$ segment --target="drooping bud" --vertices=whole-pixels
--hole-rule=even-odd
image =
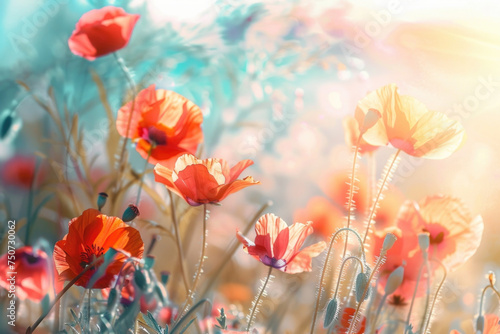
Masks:
[[[152,287],[151,280],[149,274],[147,270],[142,270],[138,268],[134,271],[134,281],[136,286],[145,293],[152,291]]]
[[[107,193],[103,192],[102,192],[98,194],[97,204],[99,212],[103,208],[107,201],[108,195]]]
[[[130,204],[124,212],[122,216],[122,220],[125,222],[129,222],[136,218],[136,217],[140,215],[139,209],[135,205],[131,204]]]
[[[334,298],[329,301],[326,311],[324,322],[324,328],[327,328],[331,326],[336,318],[337,312],[338,303],[336,299]]]
[[[403,280],[404,274],[404,266],[400,266],[394,270],[389,276],[387,280],[387,282],[385,286],[385,294],[388,295],[392,294],[401,284]]]
[[[392,248],[397,238],[394,234],[390,233],[387,233],[384,239],[384,240],[381,253],[384,254],[390,249]]]
[[[363,299],[364,301],[365,300],[369,297],[370,293],[370,287],[368,286],[369,282],[369,276],[365,273],[360,272],[357,276],[356,279],[355,291],[356,295],[356,300],[358,303]],[[364,294],[364,300],[363,298],[363,293]],[[365,292],[366,289],[366,294]]]
[[[484,316],[480,315],[481,316],[478,316],[476,323],[476,328],[477,332],[482,333],[483,333],[484,329]]]
[[[361,136],[363,134],[369,129],[375,125],[377,121],[381,118],[381,114],[378,110],[371,108],[370,108],[366,114],[364,118],[363,123],[360,127],[360,132]]]
[[[488,274],[488,278],[491,286],[494,286],[496,282],[496,277],[493,271],[490,271]]]

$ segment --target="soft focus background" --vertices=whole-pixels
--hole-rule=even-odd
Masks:
[[[111,4],[141,15],[129,45],[119,53],[133,73],[135,82],[144,87],[151,84],[183,94],[201,107],[204,113],[204,157],[217,156],[233,163],[242,159],[254,159],[255,165],[247,172],[263,184],[230,197],[222,206],[213,208],[209,225],[208,275],[227,245],[235,241],[234,234],[268,199],[275,203],[270,210],[292,224],[296,210],[305,208],[311,196],[326,196],[325,180],[334,173],[344,173],[350,162],[351,150],[345,143],[342,121],[346,115],[353,115],[357,101],[368,92],[388,83],[397,83],[402,94],[413,95],[429,107],[461,121],[466,130],[467,140],[462,148],[448,159],[435,161],[404,157],[392,182],[403,199],[419,200],[428,195],[442,193],[461,197],[475,215],[482,214],[485,224],[483,241],[476,255],[449,279],[443,292],[441,315],[447,319],[436,325],[435,332],[441,333],[471,319],[477,308],[477,297],[489,269],[500,275],[500,227],[497,210],[500,199],[500,16],[496,1],[427,1],[405,0],[375,1],[330,1],[142,0],[126,1],[7,0],[0,2],[0,130],[0,155],[2,196],[11,198],[13,215],[24,216],[26,193],[12,185],[12,176],[6,162],[15,155],[31,155],[36,152],[61,152],[65,149],[43,141],[53,129],[46,114],[15,81],[20,80],[28,84],[42,99],[48,100],[47,88],[52,87],[56,105],[78,114],[83,125],[88,160],[95,159],[93,171],[97,180],[107,167],[103,142],[109,127],[90,71],[94,71],[102,77],[114,112],[122,105],[126,87],[124,78],[112,55],[91,62],[73,55],[66,45],[78,17],[91,9]],[[248,305],[266,268],[238,250],[234,263],[225,268],[218,290],[222,301]],[[292,306],[299,299],[303,308],[312,305],[316,277],[314,273],[288,277],[279,274],[269,294]],[[55,217],[57,204],[55,199],[42,213],[36,228],[40,236],[53,243],[60,238],[60,227],[65,218]],[[157,268],[170,270],[177,256],[164,256],[176,250],[165,238],[154,251],[160,258]],[[146,195],[139,206],[145,218],[161,222],[150,199]],[[199,250],[199,234],[194,231],[187,256],[195,263]],[[378,176],[390,152],[391,148],[381,148],[376,155]],[[298,327],[297,310],[288,312],[281,328]],[[74,173],[62,152],[58,159],[70,178]],[[131,148],[132,163],[139,172],[144,162]],[[148,178],[146,182],[165,196],[164,189]],[[300,291],[292,298],[285,287],[300,287]],[[45,166],[49,175],[55,167]]]

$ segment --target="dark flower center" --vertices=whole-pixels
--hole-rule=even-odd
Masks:
[[[406,306],[408,303],[405,298],[399,295],[393,295],[388,301],[390,305],[397,306]]]
[[[94,245],[90,246],[86,245],[85,247],[85,251],[81,252],[80,257],[81,260],[80,265],[83,269],[89,265],[99,257],[104,254],[104,250],[102,247]]]
[[[440,244],[444,239],[445,233],[442,231],[436,234],[437,233],[432,233],[428,230],[427,229],[423,229],[423,232],[425,232],[429,233],[429,240],[431,245],[433,245]]]
[[[269,266],[270,266],[276,269],[280,269],[286,266],[286,261],[282,259],[270,258],[269,256],[265,255],[262,257],[261,258],[261,262],[266,265]]]
[[[39,262],[40,258],[32,254],[28,254],[28,253],[24,255],[25,260],[30,264],[35,264]]]
[[[150,126],[148,127],[142,128],[142,130],[141,137],[147,141],[154,146],[162,145],[166,145],[167,143],[167,136],[165,132],[159,129],[154,126]]]

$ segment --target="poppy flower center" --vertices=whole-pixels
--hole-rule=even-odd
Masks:
[[[145,140],[149,142],[151,144],[155,146],[162,145],[166,145],[167,143],[167,136],[165,132],[161,130],[154,126],[150,126],[141,129],[141,137]]]
[[[32,254],[28,254],[28,253],[24,255],[24,258],[28,264],[32,265],[38,263],[40,259],[40,258]]]
[[[272,258],[266,255],[265,255],[261,258],[261,262],[268,266],[270,266],[276,269],[280,269],[284,267],[286,265],[286,261],[282,259],[275,259],[274,257]]]
[[[447,231],[443,230],[442,228],[438,228],[437,226],[429,226],[428,228],[424,228],[423,231],[429,233],[429,240],[431,245],[437,245],[443,242],[444,239]],[[437,225],[439,224],[434,224]]]
[[[406,306],[408,303],[404,297],[399,295],[393,295],[389,300],[389,304],[397,307],[398,306]]]
[[[415,152],[415,149],[412,143],[408,140],[406,140],[398,138],[394,138],[390,140],[390,144],[394,147],[403,151],[411,155]]]
[[[86,245],[85,247],[85,251],[81,252],[80,257],[81,260],[80,265],[83,269],[94,261],[99,257],[104,254],[104,250],[102,247],[94,245],[90,246]]]

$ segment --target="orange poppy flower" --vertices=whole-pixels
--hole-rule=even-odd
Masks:
[[[243,160],[230,169],[225,160],[212,158],[212,159],[201,160],[190,154],[185,154],[178,158],[173,169],[170,169],[160,164],[156,165],[154,171],[156,181],[164,184],[168,189],[182,197],[189,204],[193,206],[218,203],[232,193],[252,185],[260,184],[250,176],[241,179],[237,179],[244,169],[253,164],[252,160]]]
[[[416,235],[423,232],[428,232],[430,235],[430,241],[429,256],[434,256],[441,260],[448,269],[452,270],[464,263],[474,254],[479,246],[482,236],[484,225],[481,216],[473,218],[470,213],[461,200],[452,197],[439,195],[435,195],[424,198],[419,204],[409,202],[403,207],[406,211],[403,218],[398,222],[399,227],[405,231],[409,231]]]
[[[296,210],[294,217],[294,221],[300,221],[309,220],[313,221],[314,233],[320,235],[327,240],[338,228],[344,227],[347,211],[346,207],[347,195],[349,190],[348,177],[349,171],[337,171],[322,179],[322,183],[319,185],[329,199],[317,196],[310,199],[305,208]],[[377,212],[375,219],[377,227],[382,229],[394,223],[396,219],[399,208],[404,201],[404,197],[395,187],[389,186],[384,197],[379,203],[380,207]],[[360,171],[357,176],[359,180],[356,184],[357,190],[353,197],[356,209],[356,216],[360,222],[368,210],[368,203],[367,188],[368,178],[366,174]]]
[[[60,280],[72,280],[88,265],[111,248],[122,251],[116,255],[103,276],[91,287],[101,289],[112,286],[127,258],[125,253],[132,257],[142,258],[144,245],[139,232],[134,228],[126,224],[120,219],[116,217],[109,217],[94,209],[87,209],[80,216],[70,220],[68,234],[61,240],[56,243],[54,251],[54,261]],[[87,271],[75,284],[82,287],[86,286],[99,265]]]
[[[399,95],[395,84],[390,84],[370,93],[359,102],[355,111],[355,117],[359,124],[363,122],[368,110],[374,109],[380,112],[382,117],[370,128],[364,133],[363,138],[368,144],[376,146],[384,146],[390,144],[394,147],[403,151],[412,156],[434,159],[439,159],[447,157],[461,146],[464,139],[464,129],[459,123],[450,119],[444,114],[428,110],[422,103],[410,96]]]
[[[329,239],[333,233],[344,225],[344,213],[336,207],[327,199],[323,197],[316,196],[316,197],[311,198],[307,204],[306,208],[296,210],[294,214],[294,221],[304,221],[310,219],[313,223],[312,225],[314,233],[320,235],[325,239]]]
[[[13,284],[15,291],[15,296],[21,300],[28,299],[39,302],[48,294],[52,293],[52,279],[50,271],[51,269],[48,255],[40,249],[35,250],[30,246],[25,246],[17,249],[14,254],[4,254],[0,259],[0,286],[10,292]],[[10,266],[12,260],[14,267]],[[11,275],[9,272],[16,273]]]
[[[311,264],[312,258],[318,256],[326,247],[326,243],[322,241],[300,250],[307,236],[313,233],[312,222],[302,223],[295,223],[289,226],[280,218],[272,214],[266,214],[259,219],[255,227],[256,236],[254,242],[245,237],[239,232],[237,232],[237,237],[243,244],[246,252],[266,265],[290,274],[303,272],[312,270]]]
[[[350,147],[354,147],[358,140],[360,134],[359,125],[357,119],[351,116],[344,117],[343,124],[346,144]],[[370,145],[361,137],[358,150],[360,154],[369,153],[375,151],[379,146]]]
[[[109,6],[98,9],[95,9],[83,14],[77,23],[75,29],[68,41],[69,48],[75,55],[80,56],[89,60],[93,60],[121,49],[127,45],[131,36],[134,27],[140,15],[126,13],[122,8]]]
[[[130,115],[132,111],[132,101],[120,108],[118,112],[116,124],[118,132],[122,136],[131,138],[136,145],[136,150],[146,160],[150,154],[149,162],[153,164],[160,163],[171,168],[179,156],[186,153],[196,153],[198,146],[203,140],[201,125],[203,118],[200,108],[184,97],[174,92],[161,89],[156,89],[154,84],[139,92],[135,100],[130,126],[127,133]]]

